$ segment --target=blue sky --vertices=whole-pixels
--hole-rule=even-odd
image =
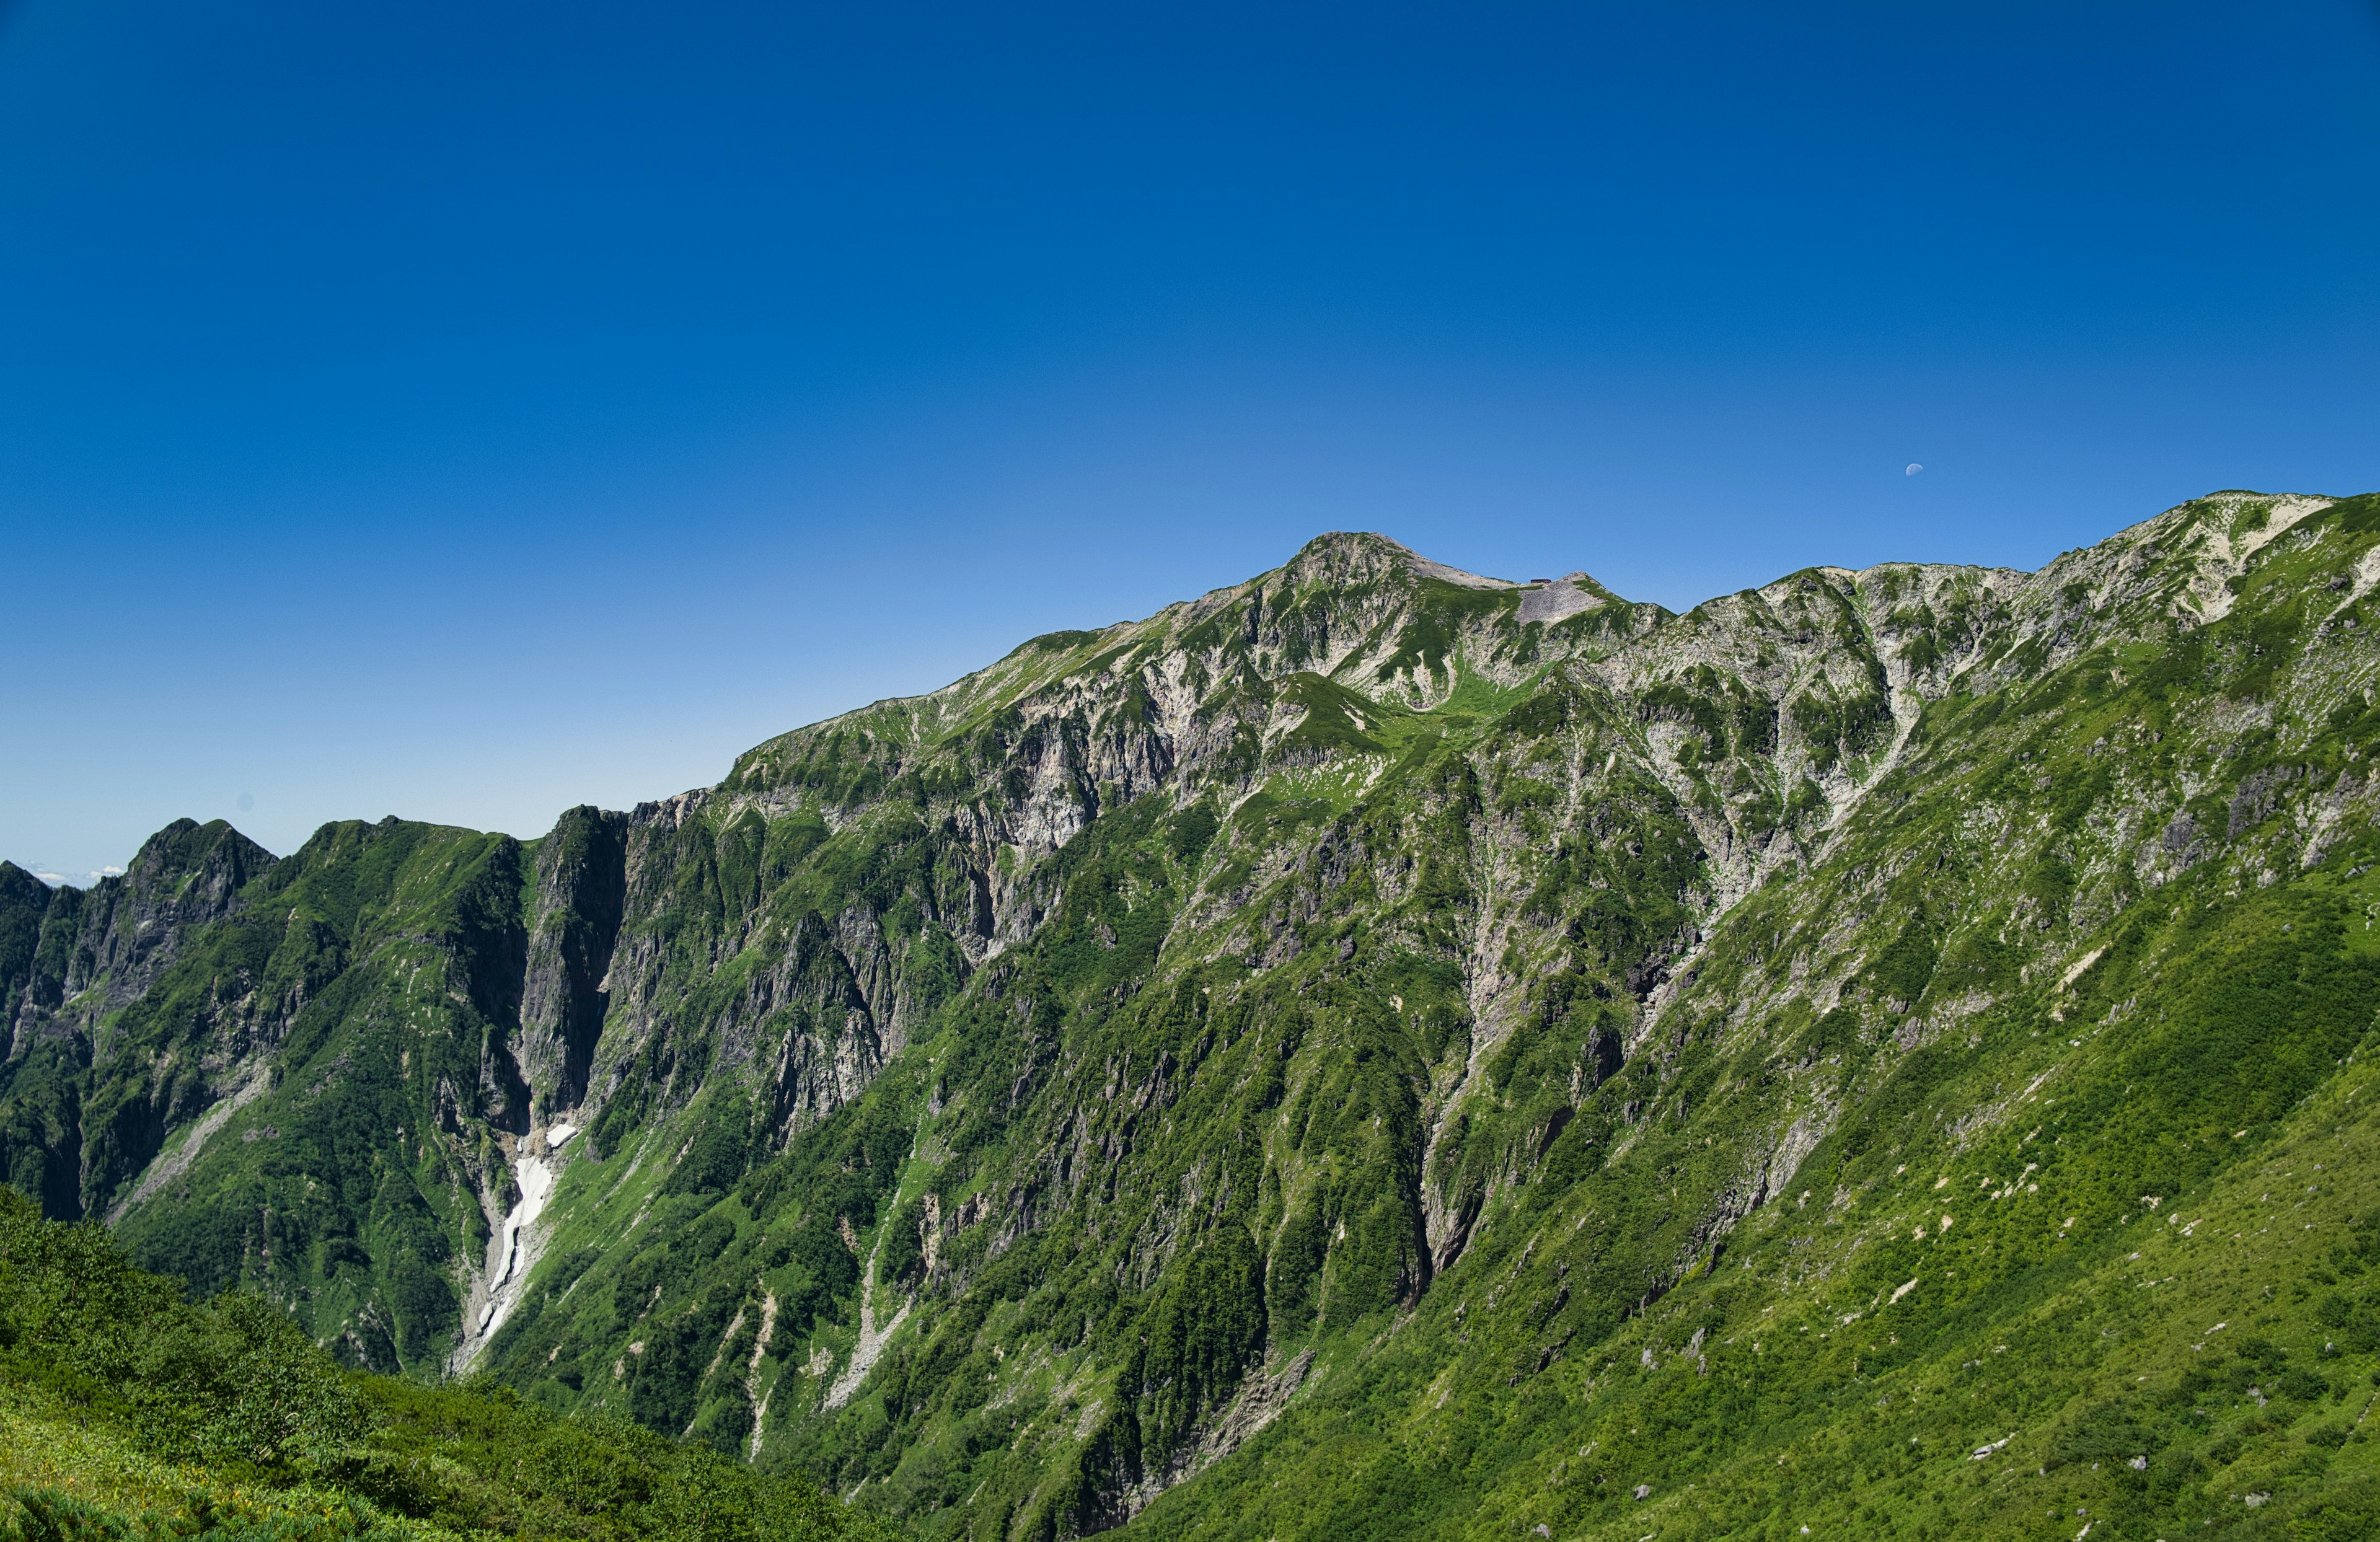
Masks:
[[[70,875],[120,862],[167,819],[226,817],[284,852],[325,819],[400,814],[536,835],[574,802],[623,806],[713,781],[752,742],[874,698],[934,687],[1039,631],[1123,619],[1273,565],[1320,529],[1377,528],[1452,564],[1513,577],[1584,566],[1625,593],[1681,606],[1808,565],[1917,557],[2028,565],[2220,486],[2345,492],[2380,487],[2380,15],[2370,4],[1882,6],[650,6],[0,0],[0,566],[15,606],[0,698],[0,855]]]

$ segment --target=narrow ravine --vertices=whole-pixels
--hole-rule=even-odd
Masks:
[[[876,1289],[877,1268],[889,1226],[880,1232],[876,1246],[871,1252],[861,1293],[860,1332],[846,1370],[832,1386],[824,1402],[828,1408],[840,1408],[855,1393],[882,1353],[883,1348],[908,1316],[912,1303],[906,1300],[880,1331],[876,1323],[873,1298]]]
[[[560,1149],[577,1131],[565,1123],[522,1139],[513,1164],[520,1197],[505,1216],[490,1244],[482,1285],[475,1291],[466,1309],[465,1332],[450,1359],[450,1372],[459,1375],[471,1369],[519,1301],[528,1277],[542,1249],[543,1238],[534,1228],[552,1196],[560,1171]]]
[[[778,1300],[774,1293],[764,1291],[761,1323],[746,1368],[745,1387],[747,1398],[755,1406],[747,1459],[757,1462],[760,1453],[763,1427],[773,1386],[768,1393],[759,1393],[758,1387],[761,1364],[772,1342],[778,1310]]]
[[[891,1232],[890,1216],[880,1226],[874,1247],[870,1251],[860,1290],[860,1333],[844,1373],[831,1387],[825,1400],[826,1408],[841,1408],[857,1390],[889,1342],[909,1315],[914,1301],[905,1297],[901,1307],[880,1330],[877,1327],[873,1302],[882,1248]],[[921,1150],[926,1125],[932,1116],[929,1111],[921,1117],[914,1135],[909,1162],[916,1162]],[[897,1214],[899,1199],[898,1184],[887,1208]],[[931,1075],[933,1061],[928,1061],[928,1074]]]

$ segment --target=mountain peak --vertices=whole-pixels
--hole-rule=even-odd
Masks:
[[[1409,558],[1416,555],[1411,549],[1391,538],[1377,532],[1331,530],[1318,534],[1301,547],[1293,561],[1360,553],[1393,555]]]
[[[1303,546],[1283,570],[1298,577],[1327,581],[1350,578],[1377,579],[1402,570],[1416,576],[1473,589],[1503,590],[1525,587],[1516,581],[1479,575],[1433,560],[1390,537],[1375,532],[1331,531],[1317,536]]]

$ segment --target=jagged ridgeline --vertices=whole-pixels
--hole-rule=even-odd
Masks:
[[[871,707],[759,746],[719,785],[623,814],[578,808],[538,843],[399,822],[332,826],[278,862],[224,826],[175,825],[87,894],[0,870],[0,1003],[14,1029],[0,1101],[0,1161],[53,1217],[103,1217],[144,1267],[263,1293],[349,1365],[426,1376],[473,1369],[561,1415],[612,1415],[821,1483],[931,1537],[1061,1539],[1123,1525],[1167,1537],[1779,1536],[2369,1536],[2380,1522],[2368,1412],[2380,1381],[2380,1188],[2365,1052],[2379,1003],[2379,500],[2219,493],[2029,573],[1922,565],[1809,570],[1674,615],[1573,576],[1516,584],[1452,571],[1375,536],[1324,536],[1279,570],[1130,625],[1045,637],[940,693]]]

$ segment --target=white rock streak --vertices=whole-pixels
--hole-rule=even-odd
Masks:
[[[830,1389],[825,1401],[827,1408],[839,1408],[848,1402],[880,1357],[886,1344],[906,1318],[912,1304],[906,1299],[888,1323],[878,1329],[873,1304],[877,1262],[891,1228],[888,1224],[880,1232],[875,1248],[871,1251],[861,1294],[860,1331],[847,1368]]]

